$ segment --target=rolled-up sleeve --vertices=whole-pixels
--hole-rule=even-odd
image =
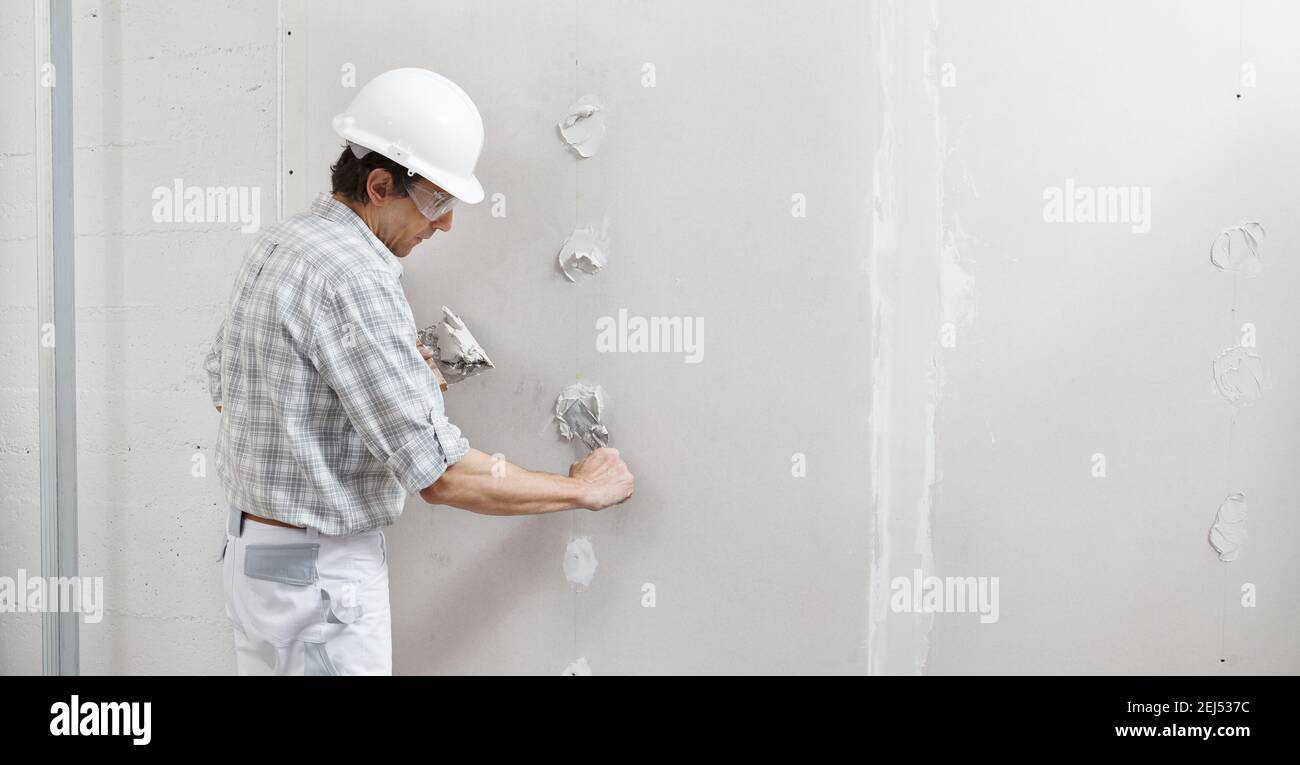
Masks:
[[[221,374],[222,352],[225,324],[224,319],[218,330],[209,352],[204,360],[204,368],[208,376],[208,384],[210,395],[215,406],[220,407],[222,403],[222,379]]]
[[[386,466],[408,493],[414,494],[434,483],[446,469],[466,455],[470,443],[445,416],[442,397],[429,368],[416,347],[416,337],[405,298],[395,280],[373,272],[361,272],[338,285],[321,308],[310,330],[309,358],[325,382],[337,396],[350,421],[372,454]]]

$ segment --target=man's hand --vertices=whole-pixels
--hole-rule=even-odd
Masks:
[[[432,351],[423,344],[417,342],[417,348],[432,372],[443,393],[447,390],[448,386],[438,367],[436,362],[433,358]]]
[[[634,477],[620,456],[617,448],[598,448],[581,460],[573,464],[569,471],[569,476],[588,485],[587,498],[583,505],[594,512],[624,502],[634,494]]]

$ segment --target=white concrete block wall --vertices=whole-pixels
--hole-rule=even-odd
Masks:
[[[195,4],[74,2],[77,359],[81,575],[105,577],[104,621],[82,626],[82,673],[224,673],[233,671],[229,627],[222,609],[218,554],[222,533],[221,492],[210,461],[205,478],[192,476],[194,454],[211,455],[216,426],[201,366],[238,265],[254,235],[239,232],[239,223],[155,223],[153,189],[181,178],[186,185],[260,187],[261,221],[266,226],[275,216],[276,154],[277,4],[249,0]],[[0,268],[0,471],[0,572],[39,571],[39,506],[32,149],[33,41],[31,3],[15,3],[0,22],[0,84],[8,114],[0,131],[0,243],[4,250]],[[40,672],[40,619],[9,614],[0,620],[0,675]]]
[[[21,567],[33,572],[39,571],[39,472],[36,351],[37,345],[36,310],[34,144],[33,4],[13,2],[0,17],[0,92],[4,105],[0,128],[0,572],[13,577]],[[0,614],[0,674],[35,674],[41,672],[41,619],[38,614]]]

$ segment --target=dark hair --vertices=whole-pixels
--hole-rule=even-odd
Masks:
[[[356,157],[346,144],[336,163],[331,166],[331,183],[333,193],[341,193],[353,200],[364,204],[368,203],[367,180],[371,172],[376,169],[384,169],[392,175],[394,192],[399,196],[407,196],[406,184],[419,180],[419,175],[407,177],[407,168],[376,151],[370,151],[360,158]]]

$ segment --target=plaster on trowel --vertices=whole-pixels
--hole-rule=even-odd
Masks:
[[[439,378],[440,389],[445,391],[449,383],[453,384],[495,367],[490,359],[461,319],[447,307],[442,306],[444,317],[442,321],[418,331],[418,342],[430,351],[430,359],[434,361],[435,376]]]

